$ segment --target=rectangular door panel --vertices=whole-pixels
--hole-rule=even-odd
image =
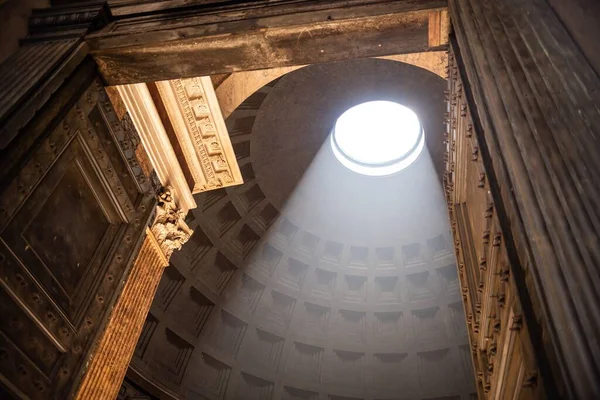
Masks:
[[[116,207],[109,200],[109,196],[92,166],[92,162],[83,149],[84,145],[79,130],[55,164],[18,211],[1,236],[31,274],[60,306],[61,311],[67,315],[71,324],[77,326],[93,281],[106,258],[107,252],[116,238],[119,227],[124,221],[117,219]]]

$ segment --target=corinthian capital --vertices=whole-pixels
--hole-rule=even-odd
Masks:
[[[178,208],[173,196],[173,190],[170,186],[166,186],[159,192],[156,216],[153,224],[151,230],[159,244],[166,258],[170,258],[174,250],[179,250],[189,239],[193,232],[188,226],[185,221],[185,212]]]

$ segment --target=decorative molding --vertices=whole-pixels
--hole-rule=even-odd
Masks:
[[[71,5],[73,4],[54,6],[47,8],[34,9],[29,19],[29,34],[25,41],[26,42],[52,39],[62,37],[80,37],[90,32],[100,29],[108,23],[111,17],[110,11],[106,1],[94,0],[80,4]]]
[[[156,86],[167,115],[161,115],[169,120],[163,120],[147,85],[143,83],[118,86],[117,88],[140,136],[147,153],[162,185],[169,186],[184,215],[190,209],[195,208],[196,204],[192,194],[214,189],[243,183],[242,178],[210,77],[201,77],[179,80],[156,82]],[[172,126],[176,137],[170,137],[165,128],[165,124]],[[178,149],[182,154],[178,158]],[[189,171],[188,177],[184,171]]]
[[[148,180],[142,176],[133,151],[136,145],[134,132],[129,131],[118,121],[99,80],[75,80],[59,90],[72,93],[68,98],[76,101],[69,106],[61,105],[59,110],[40,110],[39,128],[28,127],[3,155],[16,167],[6,174],[6,182],[0,194],[0,277],[4,292],[0,314],[14,322],[12,326],[2,325],[3,337],[18,338],[3,342],[0,366],[3,384],[19,398],[43,399],[48,398],[72,398],[95,348],[95,338],[105,327],[106,318],[119,294],[147,222],[155,203],[154,195],[145,189]],[[53,231],[54,242],[37,241],[26,247],[18,239],[27,237],[34,230],[48,234]],[[46,132],[32,147],[22,139],[38,129]],[[93,233],[104,239],[99,242],[90,239]],[[50,220],[40,219],[38,215],[53,216]],[[37,354],[47,354],[41,364]],[[70,171],[74,172],[76,179],[69,177]],[[62,277],[84,276],[71,279]],[[33,345],[37,350],[29,352]]]
[[[194,78],[157,82],[156,84],[192,176],[193,182],[192,194],[217,188],[244,183],[233,150],[221,111],[210,77],[198,77]]]

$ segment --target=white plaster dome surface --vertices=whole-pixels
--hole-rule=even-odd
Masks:
[[[381,176],[395,173],[405,168],[414,162],[421,152],[424,146],[423,130],[416,114],[410,109],[400,104],[389,101],[371,101],[356,105],[343,113],[337,120],[330,137],[330,141],[333,152],[340,163],[355,172],[365,175]]]
[[[162,278],[134,356],[133,367],[182,398],[287,400],[296,399],[398,399],[467,398],[474,390],[465,320],[441,183],[430,157],[431,140],[442,139],[436,127],[442,126],[444,80],[410,66],[379,60],[357,60],[349,62],[315,65],[298,70],[259,90],[232,113],[227,122],[244,181],[242,185],[196,194],[197,207],[186,218],[195,233],[179,252],[175,253]],[[342,166],[334,155],[328,139],[338,117],[357,104],[385,99],[410,107],[420,118],[429,146],[407,170],[387,176],[364,176]]]

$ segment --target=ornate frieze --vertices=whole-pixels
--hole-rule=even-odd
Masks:
[[[158,82],[156,84],[174,130],[193,179],[192,194],[217,188],[239,184],[243,183],[219,105],[209,76],[193,78]]]

